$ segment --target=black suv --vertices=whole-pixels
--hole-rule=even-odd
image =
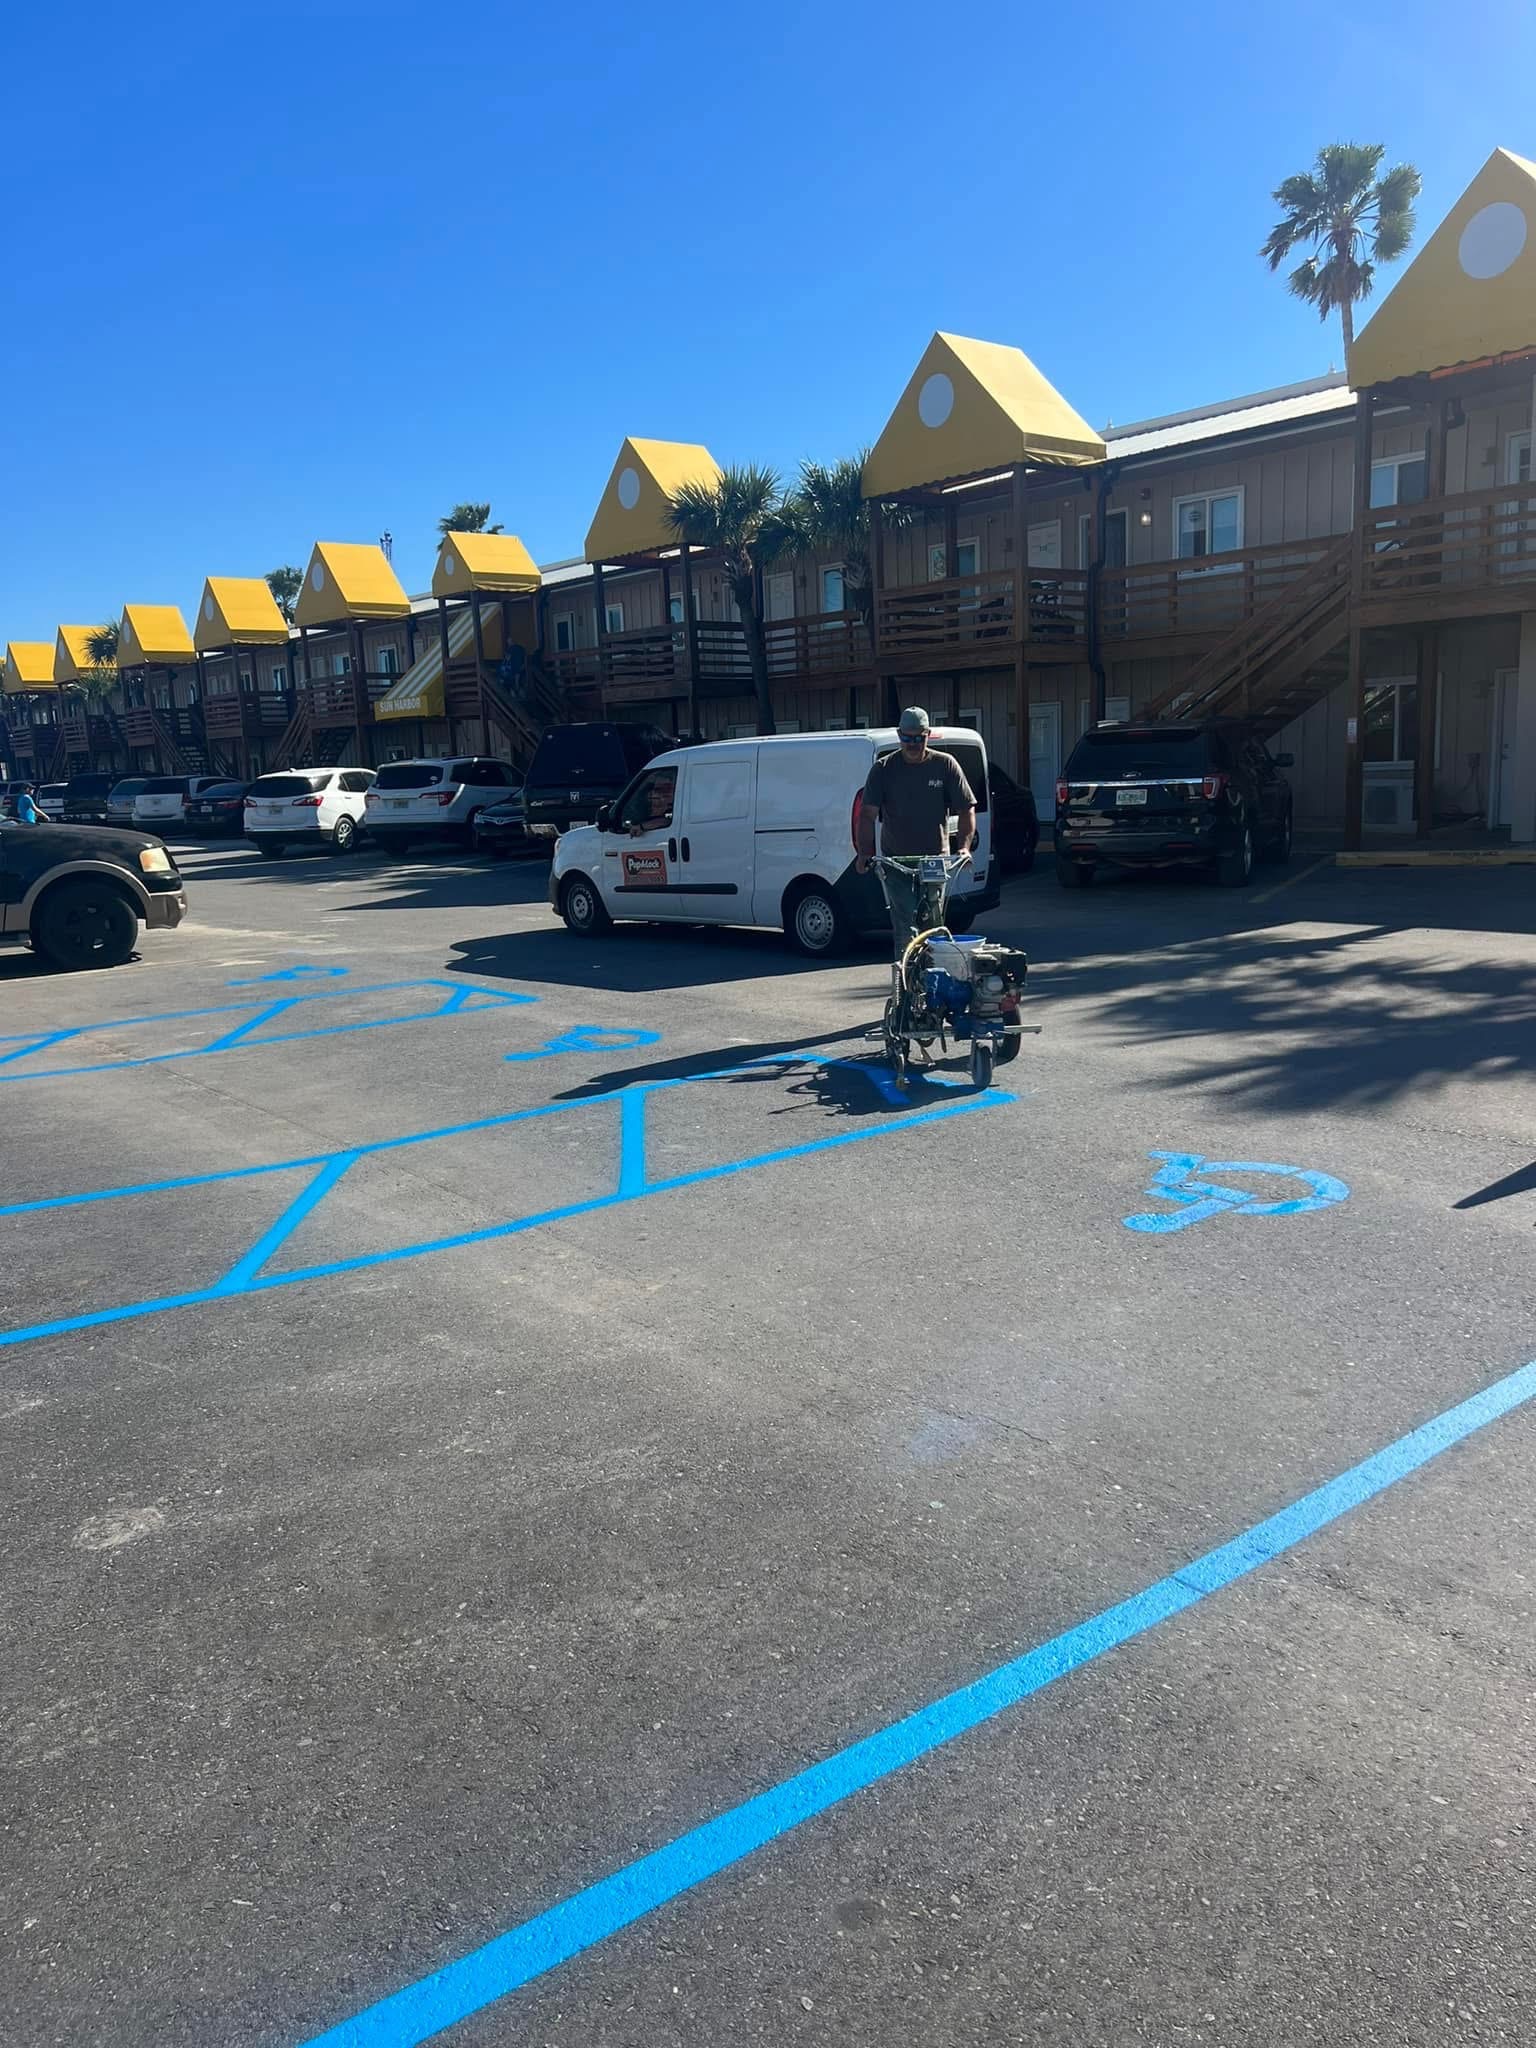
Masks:
[[[65,786],[62,816],[66,824],[106,824],[108,820],[108,796],[120,778],[114,774],[87,773],[73,776]]]
[[[184,883],[163,843],[147,834],[71,825],[6,823],[0,826],[0,940],[30,941],[34,950],[57,966],[68,969],[118,966],[130,958],[137,942],[141,922],[151,928],[175,928],[187,913]]]
[[[619,798],[635,774],[654,756],[675,746],[674,740],[648,724],[628,722],[557,725],[544,730],[529,766],[524,787],[525,821],[529,832],[549,840],[577,825],[594,823],[599,806]]]
[[[1219,882],[1234,887],[1248,883],[1256,858],[1288,859],[1292,841],[1292,792],[1280,770],[1293,764],[1291,754],[1271,755],[1254,726],[1225,721],[1103,725],[1085,734],[1072,751],[1057,785],[1056,862],[1058,879],[1064,887],[1086,886],[1100,863],[1119,867],[1201,865],[1213,868]]]

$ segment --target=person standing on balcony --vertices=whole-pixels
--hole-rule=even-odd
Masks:
[[[946,820],[957,817],[957,850],[968,852],[975,836],[976,798],[955,756],[928,747],[931,720],[923,707],[909,707],[901,713],[898,726],[899,752],[874,762],[864,789],[859,819],[855,869],[860,874],[867,872],[875,853],[875,826],[879,821],[882,854],[895,860],[950,852]],[[921,883],[914,865],[910,870],[885,868],[881,877],[891,914],[895,957],[899,960],[912,937],[942,921],[946,885]]]

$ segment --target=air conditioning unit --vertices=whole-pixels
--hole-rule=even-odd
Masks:
[[[1366,778],[1363,791],[1362,822],[1366,829],[1400,832],[1411,831],[1414,820],[1414,788],[1412,770],[1387,776]]]

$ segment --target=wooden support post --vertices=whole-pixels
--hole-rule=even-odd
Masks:
[[[880,650],[880,604],[886,581],[886,535],[882,506],[877,499],[870,502],[870,605],[868,625],[870,673],[874,688],[870,712],[872,722],[878,721],[884,713],[885,679],[881,673]],[[850,725],[855,714],[850,708]]]
[[[608,671],[604,566],[600,563],[593,563],[595,642],[597,653],[597,668],[602,707],[606,714],[609,677]]]
[[[1433,831],[1434,800],[1435,739],[1438,721],[1439,675],[1439,628],[1432,624],[1420,628],[1417,637],[1417,705],[1418,721],[1415,766],[1415,829],[1417,839],[1428,839]]]
[[[416,618],[414,612],[408,614],[405,623],[407,656],[406,661],[407,672],[414,667],[417,659]]]
[[[958,507],[955,496],[951,494],[944,499],[945,567],[946,579],[958,576]]]
[[[1012,522],[1014,533],[1013,601],[1015,620],[1013,637],[1016,645],[1015,674],[1018,780],[1026,788],[1031,786],[1030,729],[1030,684],[1028,659],[1029,587],[1028,543],[1028,514],[1025,470],[1021,465],[1014,470],[1012,480]]]
[[[1357,403],[1354,455],[1352,538],[1348,621],[1348,673],[1344,808],[1344,837],[1346,850],[1359,850],[1362,842],[1363,808],[1363,754],[1366,702],[1365,651],[1360,616],[1364,578],[1365,544],[1364,524],[1369,512],[1373,437],[1374,391],[1368,387],[1360,392]]]
[[[448,723],[450,747],[457,745],[457,735],[448,700],[450,656],[449,625],[447,599],[439,595],[437,602],[438,608],[438,634],[443,686],[444,716]]]
[[[695,591],[692,574],[691,550],[685,542],[681,548],[686,670],[689,696],[689,725],[691,734],[700,735],[702,731],[699,695],[699,661]]]
[[[478,588],[471,588],[470,597],[476,668],[478,713],[481,733],[479,750],[489,753],[489,717],[486,685],[483,625]]]
[[[366,651],[362,623],[355,620],[351,622],[351,637],[353,652],[352,703],[357,735],[357,750],[361,765],[367,765],[372,749],[371,744],[365,737],[365,727],[371,722]]]

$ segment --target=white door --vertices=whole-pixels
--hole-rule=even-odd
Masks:
[[[1490,764],[1487,819],[1490,829],[1512,827],[1518,708],[1518,671],[1505,669],[1495,673],[1489,758]]]
[[[1061,763],[1060,703],[1031,704],[1029,722],[1029,783],[1036,802],[1037,813],[1043,824],[1055,818],[1055,787]]]
[[[743,750],[730,756],[702,756],[688,761],[681,802],[674,819],[677,850],[674,889],[682,899],[675,915],[702,922],[738,923],[751,922],[755,836],[751,814],[755,759]]]

